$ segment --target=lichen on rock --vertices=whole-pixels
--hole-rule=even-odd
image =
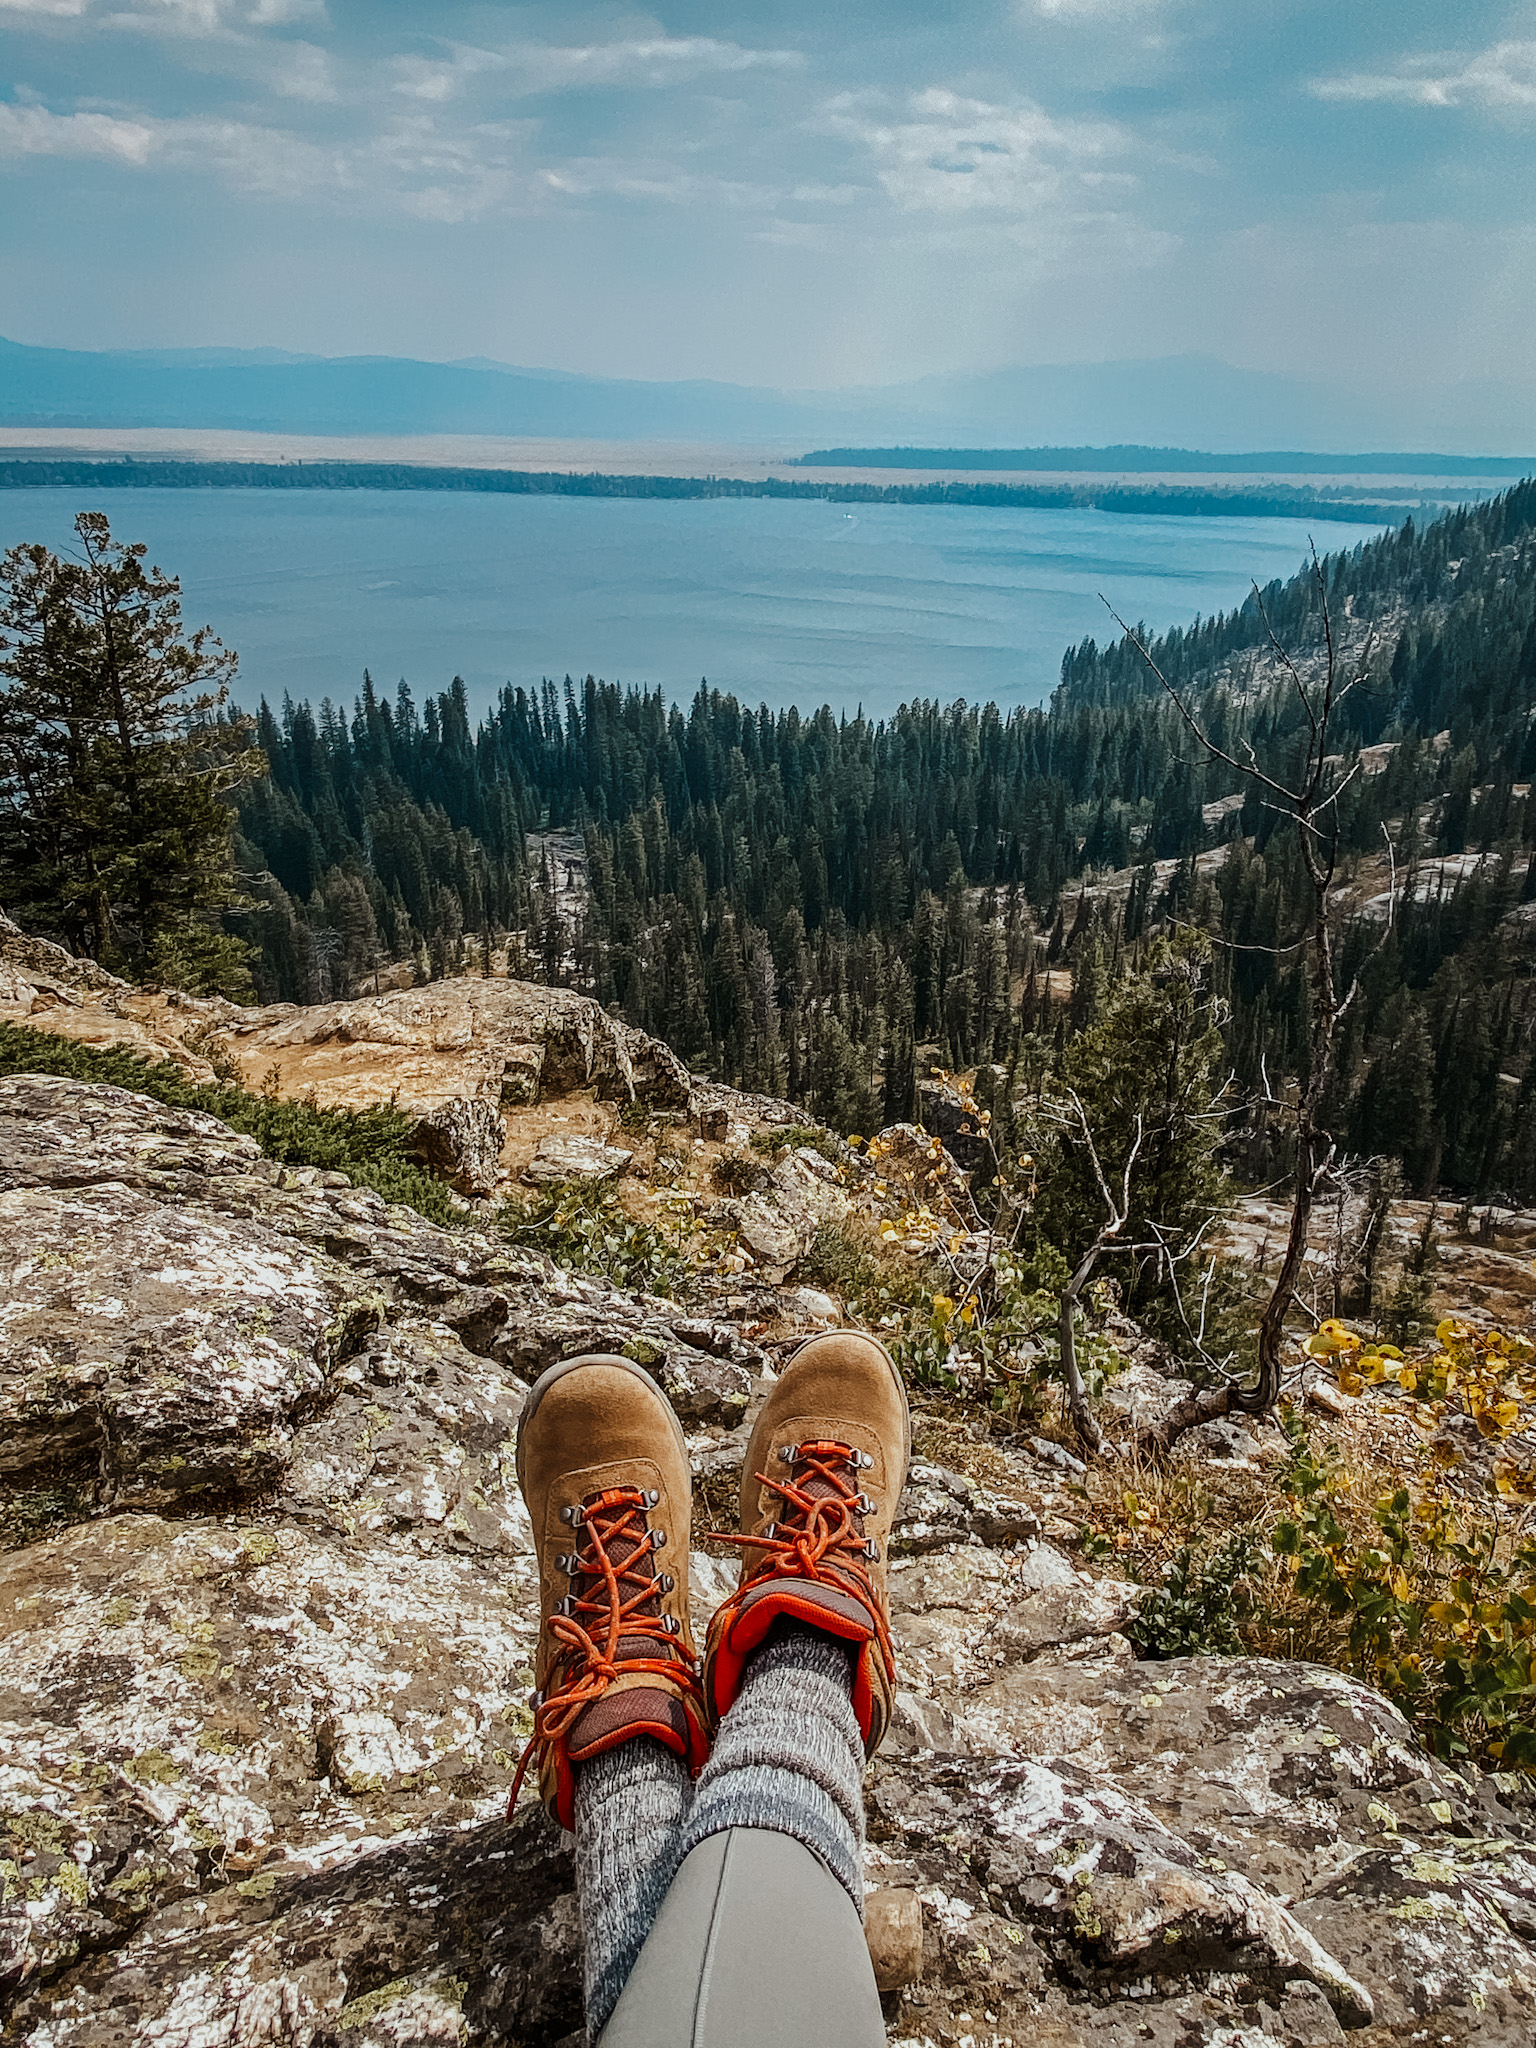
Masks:
[[[532,1540],[511,1463],[527,1383],[550,1361],[587,1349],[621,1352],[652,1373],[687,1427],[701,1489],[729,1488],[777,1354],[710,1297],[684,1307],[569,1272],[475,1221],[445,1232],[331,1174],[278,1166],[213,1119],[75,1081],[0,1080],[0,1470],[13,1546],[0,1563],[0,1988],[5,2040],[36,2048],[101,2048],[139,2038],[171,2048],[560,2043],[580,2027],[579,1938],[567,1844],[529,1801],[505,1819],[506,1794],[526,1735],[537,1610]],[[1024,2048],[1254,2048],[1354,2038],[1527,2045],[1536,2029],[1536,1870],[1530,1794],[1432,1761],[1381,1695],[1333,1670],[1247,1657],[1138,1662],[1124,1633],[1139,1595],[1042,1539],[1057,1474],[1019,1440],[989,1448],[985,1483],[919,1458],[893,1538],[892,1615],[901,1686],[892,1736],[870,1775],[868,1873],[902,1932],[886,2002],[892,2040]],[[835,1217],[841,1184],[793,1154],[775,1189]],[[701,1554],[694,1579],[699,1621],[730,1584],[730,1560]],[[558,1054],[573,1064],[606,1055],[577,1029]],[[315,1036],[296,1015],[293,1045],[362,1043]]]

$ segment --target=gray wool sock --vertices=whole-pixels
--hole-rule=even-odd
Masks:
[[[576,1888],[584,1942],[585,2011],[589,2040],[595,2042],[615,2006],[679,1866],[681,1830],[688,1811],[690,1780],[682,1760],[649,1736],[638,1736],[578,1766],[574,1803]]]
[[[711,1760],[700,1777],[682,1839],[680,1859],[707,1837],[734,1828],[766,1829],[790,1835],[812,1849],[844,1887],[863,1918],[864,1898],[862,1867],[864,1747],[851,1702],[853,1653],[835,1638],[788,1624],[749,1660],[739,1696],[721,1722]]]

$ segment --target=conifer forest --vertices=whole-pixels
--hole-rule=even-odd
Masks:
[[[1201,933],[1207,1026],[1219,1031],[1231,1098],[1249,1106],[1224,1124],[1227,1162],[1252,1185],[1285,1170],[1285,1122],[1265,1112],[1310,1060],[1304,932],[1310,891],[1293,828],[1261,786],[1198,743],[1154,665],[1221,752],[1281,776],[1304,754],[1309,709],[1297,679],[1317,671],[1326,620],[1358,677],[1331,724],[1339,866],[1333,909],[1341,987],[1360,982],[1339,1029],[1322,1113],[1343,1152],[1399,1160],[1405,1188],[1528,1199],[1536,1192],[1536,806],[1536,484],[1397,530],[1139,648],[1115,627],[1068,650],[1050,704],[1030,710],[914,701],[883,722],[747,706],[703,683],[687,705],[592,678],[507,689],[477,724],[461,681],[423,698],[364,676],[354,704],[261,703],[252,734],[268,770],[239,781],[233,855],[238,897],[219,922],[248,949],[247,995],[310,1002],[350,994],[399,961],[424,978],[491,969],[576,986],[672,1045],[696,1068],[748,1089],[791,1098],[846,1132],[909,1118],[929,1066],[977,1072],[977,1099],[1007,1106],[1047,1079],[1170,935]],[[206,984],[238,992],[223,950],[202,948]]]
[[[924,1056],[996,1079],[1049,1070],[1160,931],[1191,924],[1212,934],[1210,977],[1235,1085],[1250,1090],[1305,1067],[1307,1003],[1296,950],[1306,884],[1283,818],[1196,744],[1147,662],[1108,622],[1111,636],[1068,649],[1055,696],[1040,710],[913,702],[886,722],[750,708],[703,684],[686,707],[592,678],[509,689],[475,727],[461,682],[419,703],[366,677],[354,705],[262,704],[256,732],[271,774],[241,791],[239,860],[262,907],[241,917],[263,997],[313,1001],[354,986],[382,961],[415,958],[425,975],[474,966],[510,933],[514,972],[576,984],[732,1084],[791,1097],[849,1131],[909,1116]],[[1367,963],[1341,1041],[1327,1114],[1349,1151],[1399,1156],[1408,1185],[1536,1193],[1536,926],[1531,783],[1536,767],[1536,484],[1323,560],[1328,608],[1367,672],[1337,713],[1344,979]],[[1316,655],[1324,594],[1308,571],[1227,613],[1166,634],[1147,650],[1221,743],[1281,767],[1301,749],[1305,711],[1275,648]],[[586,890],[575,915],[561,909],[560,875],[525,850],[525,835],[564,827],[584,842]],[[1242,1138],[1254,1179],[1275,1167],[1258,1114]]]

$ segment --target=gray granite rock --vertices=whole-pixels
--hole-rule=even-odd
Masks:
[[[617,1349],[651,1370],[689,1426],[701,1483],[729,1488],[768,1361],[733,1322],[608,1287],[474,1228],[440,1231],[331,1175],[277,1167],[219,1124],[110,1089],[25,1078],[0,1083],[0,1465],[13,1544],[0,1569],[0,2024],[24,2048],[195,2048],[557,2045],[579,2029],[579,1938],[566,1848],[531,1802],[503,1818],[525,1732],[538,1607],[532,1541],[510,1466],[527,1381],[557,1356]],[[919,1460],[897,1524],[889,1586],[900,1686],[892,1734],[870,1777],[868,1879],[900,1904],[902,1967],[886,1970],[892,2041],[1013,2048],[1304,2048],[1341,2039],[1527,2048],[1536,2031],[1536,1829],[1530,1792],[1433,1762],[1380,1694],[1330,1669],[1241,1658],[1138,1663],[1122,1631],[1137,1594],[1038,1539],[1042,1466],[990,1445],[974,1477]],[[698,1629],[735,1580],[734,1556],[696,1552],[691,1592]]]

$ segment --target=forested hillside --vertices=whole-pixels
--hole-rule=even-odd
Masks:
[[[794,1095],[846,1129],[910,1114],[924,1047],[948,1064],[1041,1072],[1088,1022],[1154,931],[1174,921],[1208,927],[1230,1058],[1242,1087],[1294,1073],[1307,1057],[1304,994],[1295,960],[1306,892],[1287,822],[1200,750],[1136,649],[1118,639],[1068,650],[1055,698],[1039,711],[913,703],[884,723],[751,709],[703,685],[687,708],[597,681],[508,690],[473,731],[462,683],[420,705],[365,682],[354,707],[262,706],[257,728],[272,774],[241,793],[242,865],[265,904],[243,918],[263,995],[313,1000],[339,991],[385,960],[413,957],[428,974],[487,957],[493,935],[509,933],[520,972],[573,981],[731,1082]],[[1345,1032],[1329,1118],[1346,1147],[1401,1155],[1411,1185],[1536,1192],[1535,908],[1536,483],[1323,562],[1334,625],[1368,673],[1337,715],[1345,881],[1344,980],[1369,960]],[[1227,614],[1163,636],[1149,651],[1222,742],[1281,770],[1300,753],[1305,709],[1273,643],[1316,668],[1323,616],[1316,580],[1304,573]],[[589,894],[574,929],[555,915],[553,878],[525,858],[524,832],[553,825],[584,833]],[[1246,1131],[1243,1168],[1257,1179],[1277,1163],[1259,1118]],[[1395,929],[1382,937],[1395,872]]]

